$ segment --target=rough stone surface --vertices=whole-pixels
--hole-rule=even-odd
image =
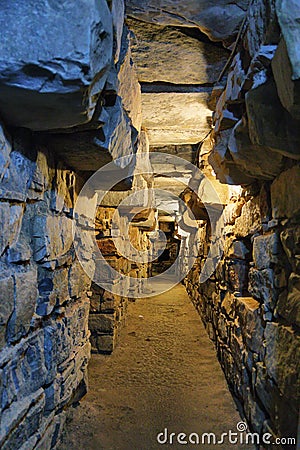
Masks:
[[[228,57],[228,52],[217,46],[189,37],[177,29],[146,23],[135,20],[128,20],[127,25],[134,34],[131,38],[132,56],[137,69],[138,78],[140,82],[155,82],[159,81],[177,84],[197,84],[212,83],[216,81]]]
[[[271,188],[271,196],[273,216],[275,218],[285,218],[283,217],[291,218],[299,215],[300,212],[298,199],[298,195],[300,183],[300,167],[297,165],[292,168],[286,171],[282,172],[280,176],[272,183]]]
[[[299,353],[300,349],[299,342],[299,337],[295,336],[293,331],[291,328],[272,323],[267,323],[265,334],[266,342],[266,356],[267,370],[271,376],[276,382],[281,392],[289,398],[293,399],[294,398],[299,400],[300,389],[299,382]]]
[[[253,243],[253,257],[254,263],[256,268],[260,270],[268,268],[273,265],[278,264],[282,255],[282,250],[280,242],[279,237],[276,233],[272,233],[272,234],[264,236],[259,236],[254,238]]]
[[[50,3],[41,0],[37,2],[23,2],[19,4],[4,3],[1,26],[3,31],[0,61],[1,69],[1,101],[0,108],[1,114],[8,123],[36,130],[64,128],[87,122],[91,119],[96,105],[96,100],[104,87],[110,66],[113,50],[112,18],[105,0],[98,3],[81,1],[74,7],[73,3],[68,1],[61,4],[54,2]]]
[[[260,86],[247,92],[246,97],[246,104],[248,119],[249,136],[253,144],[257,144],[261,146],[268,147],[272,150],[293,158],[298,158],[299,154],[299,145],[293,140],[288,137],[288,128],[291,122],[290,118],[286,118],[284,110],[280,103],[274,81]],[[269,160],[277,158],[274,154]],[[295,126],[292,122],[291,126]],[[284,65],[281,62],[281,67]],[[262,147],[262,152],[265,150]]]
[[[152,0],[144,0],[142,3],[137,0],[126,0],[126,11],[128,16],[136,18],[143,21],[163,25],[168,25],[190,27],[198,27],[202,32],[206,34],[213,40],[224,40],[232,38],[236,34],[247,9],[248,1],[244,0],[232,2],[226,0],[218,1],[203,1],[189,0],[183,5],[181,1],[162,0],[164,1]]]
[[[279,298],[276,310],[277,314],[282,317],[286,319],[290,324],[294,324],[299,327],[300,325],[300,276],[296,274],[292,273],[289,279],[288,286],[288,293],[284,292]]]
[[[55,163],[52,155],[40,146],[37,152],[27,134],[16,130],[9,142],[6,135],[2,134],[3,162],[0,185],[1,211],[0,300],[0,371],[1,375],[0,402],[1,425],[0,444],[2,449],[20,448],[28,450],[33,448],[50,449],[58,440],[65,418],[65,413],[60,413],[61,408],[78,400],[84,391],[86,365],[90,352],[89,344],[87,291],[90,283],[83,283],[77,272],[76,279],[80,285],[71,299],[76,284],[69,275],[75,265],[72,244],[71,228],[72,224],[71,211],[74,206],[76,175],[59,163]]]
[[[290,264],[292,268],[295,272],[300,273],[300,229],[298,225],[294,227],[285,229],[280,235],[282,244]]]
[[[136,130],[140,131],[141,127],[142,118],[141,89],[135,67],[132,60],[131,49],[129,39],[129,33],[126,27],[124,29],[120,59],[118,63],[119,95],[122,100],[123,106]]]
[[[209,130],[207,119],[211,114],[206,104],[209,92],[205,91],[201,93],[142,93],[143,126],[147,131],[149,138],[150,145],[167,145],[171,144],[176,145],[183,144],[196,143],[202,140]]]
[[[240,419],[215,356],[215,352],[195,311],[187,296],[183,286],[179,284],[170,291],[156,297],[138,300],[129,304],[126,326],[121,333],[120,344],[112,355],[94,355],[89,368],[90,380],[90,389],[88,394],[74,411],[73,420],[68,423],[60,449],[67,450],[73,447],[92,449],[100,446],[107,449],[119,448],[123,450],[159,448],[161,445],[156,442],[156,435],[166,427],[171,431],[179,429],[184,425],[186,434],[196,429],[200,435],[212,426],[218,435],[230,427],[231,422],[237,423]],[[162,447],[181,447],[174,441],[173,445],[162,445]],[[218,419],[214,418],[216,408],[218,412]],[[197,447],[197,445],[182,445],[186,447]],[[253,446],[249,444],[248,449],[253,450]],[[198,447],[202,448],[201,439]]]
[[[294,75],[289,56],[287,52],[286,42],[282,39],[279,44],[272,63],[272,67],[280,100],[285,109],[295,118],[299,120],[300,118],[300,63],[300,59],[298,55],[298,63],[299,69],[294,69],[299,72],[295,75]]]
[[[276,11],[281,30],[285,40],[287,44],[288,55],[292,65],[293,71],[292,75],[294,80],[300,78],[300,63],[299,52],[300,36],[298,23],[300,15],[299,6],[297,0],[293,0],[288,2],[287,0],[276,0]]]
[[[239,121],[235,126],[229,139],[228,148],[233,159],[237,167],[243,172],[250,176],[257,177],[261,179],[272,179],[279,174],[282,168],[283,162],[282,156],[274,152],[268,147],[261,146],[252,144],[249,138],[248,132],[248,128],[243,125],[242,121]],[[254,154],[256,158],[252,158]]]
[[[195,306],[202,318],[208,333],[215,343],[218,355],[229,384],[242,405],[244,413],[256,432],[262,434],[264,421],[268,418],[268,425],[274,436],[284,436],[287,432],[296,439],[299,414],[300,383],[299,372],[299,274],[299,246],[298,225],[299,219],[290,192],[285,194],[285,188],[281,188],[280,183],[287,183],[288,173],[292,192],[297,181],[298,165],[288,171],[281,173],[275,180],[276,193],[272,199],[273,213],[270,207],[273,189],[270,182],[266,182],[261,189],[254,188],[255,196],[250,196],[249,190],[244,190],[245,198],[237,196],[225,207],[225,225],[220,226],[220,235],[216,238],[211,236],[204,224],[201,245],[197,263],[185,279],[185,285]],[[218,257],[218,265],[210,278],[199,284],[199,276],[207,257],[208,247],[218,239],[223,241],[224,253]],[[277,206],[282,212],[286,209],[290,220],[284,219],[287,215],[277,215]],[[182,264],[187,260],[181,248]],[[285,207],[281,206],[284,201],[288,202]]]

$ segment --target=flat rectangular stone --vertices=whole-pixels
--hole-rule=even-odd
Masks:
[[[208,121],[211,117],[211,112],[207,106],[207,102],[211,88],[205,88],[204,92],[198,93],[142,93],[143,128],[144,126],[147,130],[150,145],[163,145],[194,144],[202,140],[210,129]]]

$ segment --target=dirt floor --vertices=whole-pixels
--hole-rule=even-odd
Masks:
[[[196,433],[201,437],[202,433],[215,433],[218,440],[223,432],[236,431],[236,425],[241,420],[216,357],[213,345],[209,340],[198,315],[190,301],[183,286],[179,284],[169,292],[147,299],[139,299],[129,305],[126,325],[121,334],[118,347],[111,356],[93,355],[89,367],[89,393],[73,411],[73,420],[67,424],[66,431],[58,450],[144,450],[194,448],[209,449],[216,448],[228,450],[254,447],[236,445],[226,442],[217,446],[206,443],[197,445],[192,443],[184,444],[178,443],[177,438],[178,433],[185,433],[188,440],[190,433]],[[159,439],[164,442],[165,438],[165,429],[167,429],[168,443],[163,445],[157,442],[157,434],[163,432]],[[197,436],[192,435],[191,440],[196,443]],[[187,440],[182,435],[179,440]],[[170,433],[177,435],[170,438]]]

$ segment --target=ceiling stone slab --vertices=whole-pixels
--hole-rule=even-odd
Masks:
[[[211,40],[216,41],[228,40],[236,34],[241,23],[244,17],[248,6],[249,0],[238,0],[234,1],[228,0],[188,0],[184,2],[180,0],[126,0],[126,15],[147,22],[164,25],[191,27],[197,27],[204,33],[208,35]]]
[[[106,0],[79,0],[75,3],[69,0],[63,2],[40,0],[31,0],[16,2],[4,0],[1,4],[0,26],[1,30],[0,69],[0,86],[1,92],[0,111],[2,116],[8,124],[38,130],[45,130],[66,128],[88,122],[92,118],[98,97],[104,87],[113,55],[113,37],[112,16],[108,8]]]
[[[147,130],[150,146],[161,145],[166,145],[193,144],[197,143],[203,139],[210,129],[209,123],[211,116],[211,112],[208,108],[207,103],[210,91],[208,88],[205,92],[197,93],[142,93],[143,127]]]
[[[177,84],[195,84],[214,83],[217,79],[227,60],[229,52],[213,44],[203,42],[188,36],[179,30],[169,27],[162,27],[157,25],[145,23],[137,20],[128,20],[128,26],[134,34],[131,39],[132,57],[137,69],[138,77],[140,82],[152,82],[159,81]]]

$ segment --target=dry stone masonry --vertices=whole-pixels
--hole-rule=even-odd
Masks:
[[[0,59],[0,400],[0,449],[45,450],[59,448],[59,440],[70,406],[77,403],[87,391],[87,365],[92,352],[110,353],[115,347],[129,300],[147,291],[147,277],[168,268],[177,257],[183,274],[192,257],[197,261],[183,282],[213,341],[226,378],[252,430],[258,433],[270,432],[275,438],[296,436],[300,402],[299,368],[300,358],[300,218],[299,195],[300,186],[299,147],[300,6],[298,0],[186,0],[127,0],[125,5],[123,0],[51,1],[44,0],[11,2],[4,0],[0,9],[1,40]],[[74,250],[73,226],[91,230],[107,263],[132,279],[117,296],[94,283],[84,271]],[[75,214],[76,202],[83,186],[95,171],[113,161],[124,174],[124,180],[98,202],[97,192],[86,196],[84,214]],[[124,238],[126,229],[134,249],[151,254],[151,243],[158,241],[161,231],[167,235],[167,250],[153,263],[131,261],[120,253],[113,235],[112,223],[117,224],[118,242],[126,246]],[[144,210],[125,200],[132,193],[143,189]],[[81,243],[85,258],[94,267],[96,258],[90,245]],[[158,193],[154,209],[148,189],[168,190],[169,194]],[[199,180],[185,162],[197,165],[202,174]],[[160,152],[164,156],[149,163],[150,152]],[[137,164],[134,155],[144,155]],[[183,158],[173,165],[175,157]]]
[[[91,225],[92,217],[74,217],[74,206],[80,190],[93,171],[120,156],[124,156],[123,165],[128,165],[137,146],[141,122],[141,90],[131,63],[128,30],[124,25],[124,3],[119,0],[78,2],[40,2],[2,3],[0,15],[2,39],[0,55],[1,74],[0,81],[1,89],[0,112],[2,120],[0,131],[1,146],[0,165],[0,220],[1,224],[0,251],[0,449],[50,449],[56,446],[64,424],[68,407],[79,400],[87,391],[87,367],[92,346],[103,351],[112,351],[115,333],[130,293],[130,285],[121,300],[112,298],[105,292],[101,292],[101,315],[92,314],[89,320],[89,310],[99,313],[99,306],[95,300],[98,292],[82,268],[74,251],[72,228],[76,219],[83,226]],[[142,234],[137,227],[135,231],[136,239],[143,242]],[[97,217],[103,229],[103,208]],[[94,337],[100,322],[101,336]],[[134,176],[132,164],[127,177]],[[138,276],[146,275],[143,268]]]
[[[300,16],[300,8],[298,2],[270,1],[252,1],[229,72],[226,86],[219,97],[214,115],[214,131],[203,147],[199,162],[202,166],[206,156],[206,148],[210,149],[208,160],[221,182],[242,186],[242,191],[231,196],[225,204],[223,217],[224,221],[217,224],[218,236],[212,236],[206,225],[202,226],[203,244],[200,248],[198,262],[185,280],[186,287],[205,324],[210,337],[214,340],[219,358],[228,381],[252,428],[257,433],[270,432],[274,437],[296,436],[299,417],[300,386],[299,381],[300,344],[299,325],[299,221],[300,158],[299,147],[299,88],[298,81],[299,49],[298,42],[300,31],[295,25],[296,18]],[[210,247],[217,238],[222,249],[216,271],[207,281],[199,284],[199,276]]]

